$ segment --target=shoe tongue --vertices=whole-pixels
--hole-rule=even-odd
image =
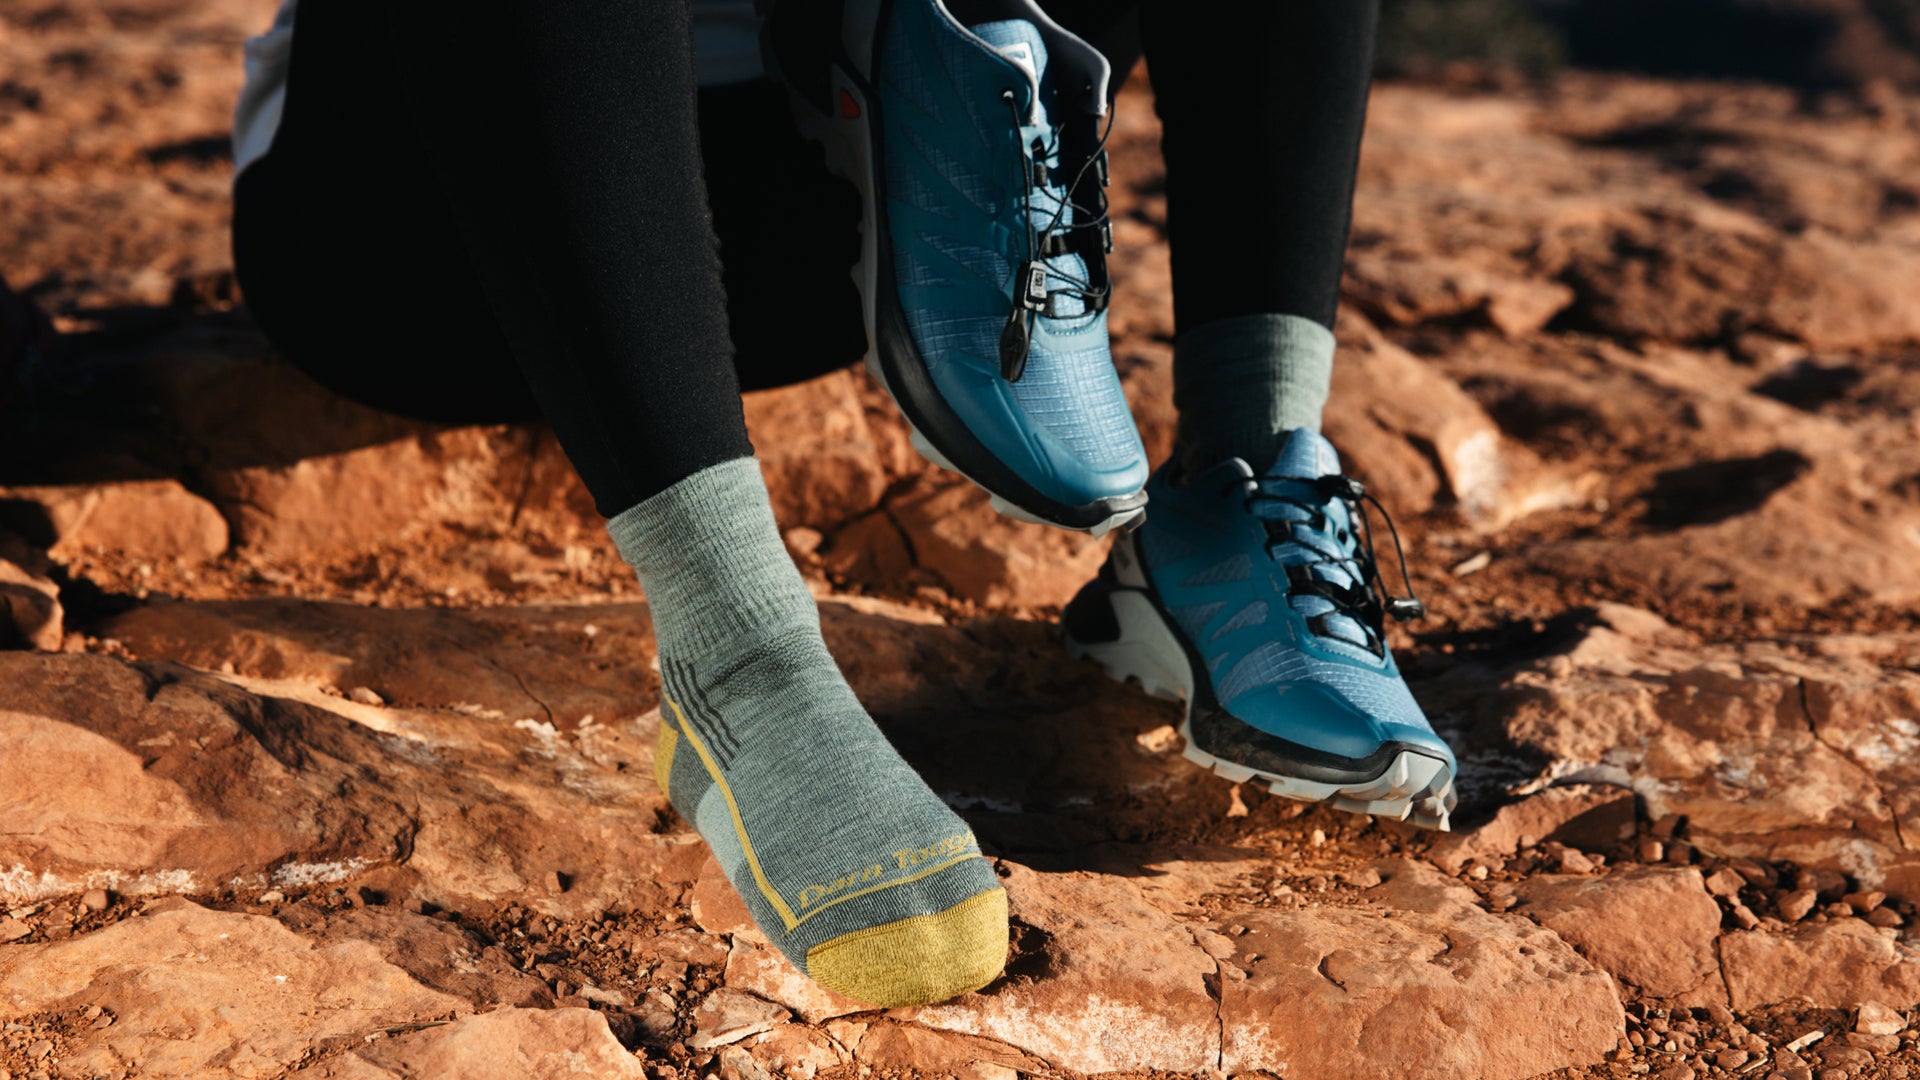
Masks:
[[[1032,126],[1046,123],[1046,112],[1042,97],[1042,75],[1047,69],[1048,56],[1045,44],[1037,28],[1028,20],[1012,19],[979,24],[971,28],[973,33],[1026,75],[1031,88],[1031,106],[1027,122]]]
[[[1266,475],[1316,479],[1320,477],[1340,474],[1342,470],[1340,459],[1332,445],[1318,433],[1306,428],[1292,430],[1283,447],[1271,466],[1266,471]]]

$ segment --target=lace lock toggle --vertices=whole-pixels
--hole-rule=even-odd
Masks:
[[[1396,620],[1403,622],[1422,618],[1427,614],[1423,602],[1413,597],[1395,597],[1386,600],[1386,613]]]
[[[1362,482],[1349,476],[1337,474],[1320,477],[1312,481],[1313,486],[1325,497],[1358,501],[1366,496],[1366,489]]]
[[[1016,282],[1017,291],[1016,298],[1020,307],[1032,311],[1044,311],[1048,308],[1049,298],[1047,286],[1047,268],[1039,262],[1027,261],[1020,265]]]

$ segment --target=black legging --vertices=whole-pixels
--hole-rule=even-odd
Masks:
[[[604,514],[613,515],[701,469],[750,453],[738,391],[797,382],[857,361],[866,346],[849,268],[857,253],[857,197],[793,131],[782,90],[763,82],[695,91],[687,0],[549,0],[488,6],[486,14],[442,0],[304,0],[299,11],[283,118],[269,153],[242,173],[235,193],[235,271],[258,323],[281,351],[318,381],[360,401],[404,415],[459,423],[547,419]],[[1169,0],[1125,4],[1074,0],[1045,4],[1055,18],[1109,52],[1120,82],[1144,40],[1164,132],[1177,323],[1183,328],[1239,314],[1288,313],[1333,322],[1377,22],[1377,0],[1286,0],[1250,5]]]

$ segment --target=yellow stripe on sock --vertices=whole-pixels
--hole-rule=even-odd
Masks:
[[[976,851],[956,856],[941,863],[900,879],[873,886],[835,898],[798,919],[794,926],[802,923],[836,904],[898,886],[912,883],[959,863],[971,859],[981,859],[985,857]],[[790,933],[794,927],[789,927]]]
[[[739,842],[759,890],[782,919],[785,927],[789,932],[798,925],[798,921],[782,897],[772,886],[761,868],[733,794],[714,760],[676,702],[665,699],[678,718],[681,731],[703,762],[710,776],[722,794],[729,809]]]
[[[670,785],[671,771],[678,737],[674,727],[663,719],[654,753],[653,770],[657,784],[662,794],[671,798]]]

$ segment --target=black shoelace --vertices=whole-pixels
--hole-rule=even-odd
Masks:
[[[1325,599],[1334,610],[1308,618],[1309,627],[1316,635],[1360,646],[1380,657],[1385,655],[1384,618],[1390,616],[1399,622],[1424,617],[1425,605],[1414,595],[1401,541],[1390,513],[1359,481],[1343,474],[1314,478],[1285,476],[1238,480],[1223,491],[1223,495],[1237,487],[1252,486],[1243,500],[1249,512],[1262,502],[1280,503],[1306,513],[1306,521],[1283,518],[1262,518],[1267,534],[1266,551],[1271,560],[1281,544],[1295,544],[1315,554],[1311,560],[1286,565],[1290,595],[1309,595]],[[1390,532],[1407,596],[1392,596],[1380,574],[1367,503],[1378,509]],[[1297,483],[1311,487],[1320,498],[1319,504],[1265,487],[1267,483]],[[1364,642],[1333,631],[1327,616],[1341,614],[1363,628]],[[1334,499],[1339,499],[1348,507],[1348,526],[1336,530],[1321,506]],[[1354,555],[1322,547],[1315,535],[1303,535],[1299,525],[1306,525],[1316,534],[1355,544]],[[1359,584],[1345,585],[1313,575],[1312,566],[1333,565]]]
[[[1066,186],[1050,221],[1041,229],[1033,226],[1033,191],[1048,188],[1063,156],[1062,125],[1051,125],[1052,145],[1036,137],[1024,157],[1026,164],[1014,187],[1021,192],[1021,215],[1027,239],[1027,258],[1018,267],[1012,308],[998,341],[1002,374],[1011,383],[1024,375],[1031,347],[1034,319],[1041,314],[1051,318],[1063,316],[1057,298],[1064,296],[1081,301],[1080,316],[1104,310],[1111,296],[1111,282],[1105,278],[1103,254],[1113,246],[1106,191],[1110,179],[1106,147],[1113,126],[1113,110],[1109,107],[1107,121],[1096,144]],[[1101,265],[1100,282],[1084,279],[1043,261],[1078,250],[1088,266]],[[1006,87],[1000,97],[1010,110],[1017,133],[1024,125],[1015,91]],[[1094,205],[1088,208],[1075,200],[1090,171],[1096,180]],[[1075,235],[1097,234],[1101,249],[1096,255],[1091,244]],[[1066,282],[1066,288],[1049,288],[1049,276]]]

